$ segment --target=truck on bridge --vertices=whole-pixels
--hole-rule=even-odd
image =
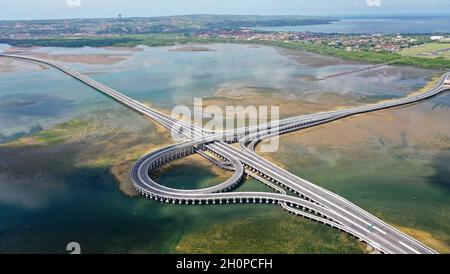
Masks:
[[[446,86],[450,86],[450,75],[447,75],[444,81],[444,85]]]

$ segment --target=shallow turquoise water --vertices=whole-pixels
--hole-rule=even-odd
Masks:
[[[70,241],[80,241],[85,252],[174,252],[174,246],[183,233],[213,224],[219,220],[223,221],[257,216],[261,218],[273,212],[284,214],[280,208],[242,205],[225,207],[191,207],[167,206],[137,198],[129,198],[119,192],[115,180],[109,171],[101,168],[91,169],[77,166],[76,160],[80,152],[93,148],[81,142],[69,145],[21,150],[0,149],[0,252],[65,252],[65,245]],[[377,73],[323,82],[305,81],[303,76],[316,76],[362,67],[356,63],[317,67],[291,59],[272,48],[243,45],[209,45],[215,51],[199,52],[171,51],[167,48],[146,48],[140,52],[120,52],[101,49],[38,49],[44,52],[77,54],[88,53],[129,54],[128,60],[112,65],[92,65],[67,63],[72,67],[136,99],[150,102],[158,107],[169,108],[191,100],[195,96],[211,96],[218,87],[265,87],[285,89],[299,96],[305,92],[333,92],[354,93],[369,101],[379,95],[389,98],[401,96],[425,84],[432,72],[403,68],[388,68],[393,73],[386,77]],[[91,113],[96,118],[103,111],[113,121],[103,120],[118,131],[125,127],[134,134],[148,133],[155,129],[149,126],[144,132],[127,126],[134,123],[140,126],[147,122],[111,100],[54,70],[44,71],[35,66],[26,64],[26,69],[0,74],[0,142],[5,142],[77,117]],[[211,180],[211,172],[200,170],[200,175],[173,174],[170,180],[174,184],[186,178]],[[127,113],[128,120],[120,122],[116,121],[115,112]],[[254,183],[244,185],[243,190],[263,190],[260,186]],[[48,168],[42,172],[35,171],[36,167],[48,163]],[[28,167],[22,172],[17,171],[25,158]],[[376,87],[366,83],[377,83]]]

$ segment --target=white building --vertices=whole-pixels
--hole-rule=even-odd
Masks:
[[[434,41],[444,39],[444,36],[431,36],[430,39]]]

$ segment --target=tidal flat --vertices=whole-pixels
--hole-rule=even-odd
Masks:
[[[0,138],[0,253],[65,253],[65,245],[71,241],[79,241],[84,253],[349,253],[369,253],[365,245],[339,232],[287,213],[277,206],[265,205],[238,205],[207,207],[164,205],[138,197],[131,184],[129,172],[133,162],[146,153],[172,143],[170,135],[158,126],[98,93],[51,69],[45,70],[33,64],[21,63],[19,69],[0,74],[0,120]],[[130,96],[170,113],[172,107],[182,104],[191,106],[193,97],[203,97],[207,105],[216,104],[220,106],[244,104],[278,105],[283,116],[287,116],[332,109],[404,96],[423,87],[440,72],[391,67],[328,81],[317,81],[318,76],[355,69],[365,65],[345,62],[302,52],[283,52],[279,49],[261,46],[213,44],[210,51],[173,51],[173,47],[150,48],[144,47],[119,53],[129,55],[125,60],[106,64],[92,64],[61,60],[66,64]],[[409,229],[411,233],[430,233],[438,243],[445,244],[446,225],[438,221],[439,215],[427,215],[429,227],[436,225],[433,231],[410,224],[409,219],[398,218],[399,212],[373,206],[381,194],[371,191],[377,182],[374,174],[380,166],[366,169],[344,165],[332,170],[344,157],[335,156],[352,150],[351,144],[334,153],[334,147],[322,150],[311,144],[301,146],[302,137],[311,131],[305,131],[283,137],[279,153],[267,155],[288,169],[318,184],[326,186],[392,223]],[[196,188],[215,184],[228,175],[195,155],[163,168],[157,176],[158,180],[173,187]],[[411,180],[421,180],[424,175],[437,185],[445,185],[446,164],[440,164],[441,173],[435,174],[426,159],[417,154]],[[117,49],[84,49],[41,48],[32,50],[40,53],[72,55],[117,54]],[[385,188],[395,195],[406,196],[409,185],[395,177],[383,179]],[[354,171],[363,175],[347,187],[335,187],[337,178]],[[237,191],[271,191],[255,181],[248,180]],[[380,119],[367,122],[366,128],[399,127]],[[433,142],[439,152],[445,148],[446,132]],[[444,124],[445,113],[443,118],[427,117],[417,120],[416,126],[439,119]],[[445,206],[446,202],[432,198],[422,202],[431,206]],[[355,131],[345,131],[349,140],[361,138]],[[449,103],[439,101],[433,109],[444,110]],[[432,193],[446,196],[437,186],[432,186]],[[446,155],[435,158],[435,162],[445,163]],[[318,155],[302,154],[311,148]],[[417,205],[415,201],[403,204],[407,211],[410,204]],[[54,111],[49,111],[49,106],[63,106]],[[415,117],[415,113],[403,115],[405,119]],[[344,161],[359,162],[351,156]],[[373,139],[371,130],[365,138]],[[410,172],[407,165],[403,167],[405,173]],[[403,157],[391,156],[401,162]],[[25,106],[35,106],[32,112]],[[422,136],[425,143],[429,136]]]
[[[9,54],[28,55],[37,58],[48,60],[59,61],[73,63],[79,63],[91,65],[110,65],[118,63],[127,59],[132,55],[126,54],[126,51],[133,51],[133,49],[128,49],[120,48],[114,49],[110,47],[104,49],[109,49],[109,51],[120,51],[124,53],[113,53],[113,52],[105,54],[106,53],[79,54],[73,54],[65,53],[53,54],[48,52],[42,51],[40,47],[22,48],[12,47],[4,50],[4,53]]]

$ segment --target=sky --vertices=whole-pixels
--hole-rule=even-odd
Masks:
[[[449,0],[317,0],[33,0],[16,0],[12,1],[2,0],[0,11],[0,20],[29,19],[91,18],[117,17],[119,13],[124,17],[144,17],[189,14],[245,14],[276,15],[353,15],[414,14],[428,14],[437,13],[450,15],[450,7]]]

